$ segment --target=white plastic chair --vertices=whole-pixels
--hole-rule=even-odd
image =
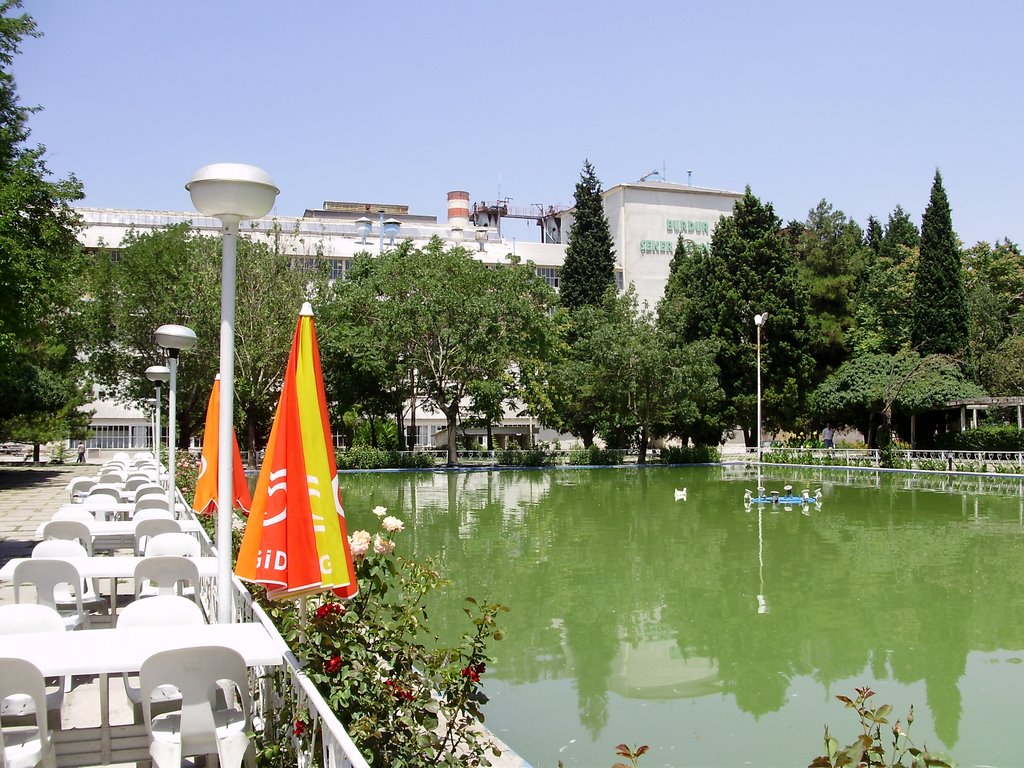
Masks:
[[[137,464],[141,462],[150,462],[154,461],[154,456],[152,452],[148,451],[138,451],[133,454],[131,459],[133,464]]]
[[[124,484],[123,489],[126,494],[134,496],[135,493],[139,487],[150,483],[150,478],[145,475],[132,473],[134,474],[129,475]]]
[[[162,518],[143,519],[137,522],[134,533],[135,545],[134,549],[136,557],[146,555],[146,547],[151,537],[164,533],[181,532],[180,523],[174,519]]]
[[[96,522],[96,516],[90,509],[81,505],[64,505],[57,510],[53,515],[51,521],[64,520],[73,520],[82,522],[87,524]]]
[[[87,496],[90,489],[98,483],[95,477],[79,476],[75,476],[69,483],[67,487],[69,495],[69,499],[72,503],[83,497]]]
[[[31,558],[66,561],[70,559],[88,557],[88,552],[78,542],[64,539],[51,539],[40,542],[33,547]],[[94,610],[107,615],[108,609],[106,599],[100,596],[96,581],[82,579],[81,601],[83,608],[86,612]],[[60,610],[62,606],[69,607],[75,600],[72,590],[62,586],[56,586],[54,593],[54,607]]]
[[[135,508],[136,515],[140,512],[148,510],[161,510],[171,514],[170,509],[166,495],[166,492],[163,496],[151,495],[146,495],[141,498],[136,497]]]
[[[93,486],[90,490],[87,498],[104,495],[112,499],[116,502],[121,502],[123,498],[122,491],[123,483],[100,482]]]
[[[0,605],[0,635],[9,635],[40,632],[65,632],[64,620],[56,610],[46,605],[24,603]],[[30,717],[34,719],[35,711],[35,701],[27,695],[13,695],[0,704],[0,717],[11,724],[24,724]],[[61,710],[65,692],[70,689],[71,680],[70,675],[53,683],[46,681],[46,704],[51,730],[61,730]]]
[[[127,472],[122,469],[104,469],[98,477],[98,484],[123,484],[127,478]]]
[[[246,666],[243,657],[233,649],[221,646],[206,646],[178,649],[156,653],[143,662],[140,674],[144,722],[151,739],[150,753],[157,768],[179,768],[182,757],[197,755],[216,755],[222,768],[238,768],[244,760],[250,768],[255,767],[255,751],[251,744],[249,734],[252,729],[250,719],[251,706]],[[173,685],[180,691],[182,703],[180,711],[164,714],[153,714],[153,691],[160,685]],[[221,681],[229,682],[235,689],[234,696],[224,692]],[[224,693],[224,705],[219,704]]]
[[[30,662],[16,658],[0,658],[0,700],[5,700],[13,696],[27,696],[31,698],[35,713],[35,726],[26,728],[21,726],[6,728],[0,727],[0,764],[6,768],[31,768],[41,763],[49,768],[56,768],[56,755],[55,748],[47,721],[47,706],[45,682],[40,670]]]
[[[37,604],[48,606],[58,611],[62,617],[65,628],[70,630],[82,626],[89,628],[91,624],[89,617],[84,608],[82,597],[85,591],[81,577],[73,564],[64,560],[40,559],[23,560],[16,565],[13,576],[14,598],[16,603],[22,603],[22,587],[30,585],[35,588]]]
[[[199,557],[201,553],[201,545],[199,540],[191,534],[183,532],[161,533],[149,539],[146,549],[146,557],[162,556]]]
[[[137,508],[131,519],[136,522],[141,522],[145,520],[161,519],[174,520],[173,514],[165,507],[152,507],[139,509]]]
[[[87,556],[93,556],[93,537],[88,523],[77,520],[51,520],[44,525],[42,533],[43,540],[54,539],[61,539],[79,542],[85,548]]]
[[[136,501],[140,500],[149,495],[166,498],[167,494],[167,490],[157,483],[151,482],[136,488]]]
[[[97,494],[84,497],[79,505],[76,505],[88,510],[95,515],[97,520],[108,520],[114,518],[118,513],[116,509],[117,504],[121,503],[119,500],[105,494]]]
[[[157,595],[132,603],[125,607],[119,616],[118,628],[125,628],[147,626],[192,626],[206,623],[202,610],[196,603],[184,597],[175,595]],[[133,705],[135,723],[143,723],[143,714],[141,690],[138,684],[138,675],[124,673],[123,678],[126,695]],[[167,703],[180,702],[180,697],[176,688],[168,686],[155,689],[152,699],[153,706],[163,712],[168,710]],[[136,573],[136,583],[139,584],[138,567]]]
[[[199,570],[195,560],[188,557],[169,555],[153,555],[144,557],[137,564],[134,572],[135,584],[135,594],[137,599],[161,595],[175,595],[189,598],[198,604]]]

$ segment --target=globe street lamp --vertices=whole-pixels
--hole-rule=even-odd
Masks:
[[[761,329],[769,313],[765,312],[754,316],[754,321],[756,328],[756,353],[757,385],[757,425],[756,429],[757,441],[757,460],[760,465],[762,458],[762,443],[761,432],[762,424],[761,401]]]
[[[168,450],[168,507],[172,514],[176,513],[175,447],[176,417],[176,376],[179,352],[193,349],[196,343],[196,334],[188,327],[171,324],[158,327],[154,337],[156,344],[164,349],[169,361]]]
[[[160,451],[159,447],[160,441],[160,409],[161,387],[162,383],[167,382],[171,373],[167,366],[160,366],[154,365],[147,368],[145,372],[146,378],[150,381],[155,383],[156,394],[155,401],[154,453],[155,459],[159,473],[160,459]]]
[[[219,557],[217,582],[218,586],[217,614],[219,623],[231,622],[231,533],[233,510],[233,484],[232,475],[234,360],[234,329],[236,262],[238,228],[241,221],[260,218],[271,210],[279,190],[265,171],[255,166],[235,163],[215,163],[200,168],[186,186],[194,206],[202,214],[222,221],[222,271],[220,349],[220,380],[221,386],[218,428],[218,474],[217,483],[219,504],[216,532],[216,544]]]

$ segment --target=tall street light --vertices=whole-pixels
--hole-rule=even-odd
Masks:
[[[201,214],[219,219],[222,223],[222,278],[220,344],[220,378],[221,386],[218,428],[218,514],[216,532],[216,543],[218,555],[218,589],[217,614],[219,623],[229,623],[232,618],[231,593],[231,532],[233,512],[233,456],[234,323],[237,238],[241,220],[257,219],[269,213],[279,191],[267,172],[255,166],[235,163],[216,163],[201,167],[186,186],[194,206]]]
[[[168,507],[172,514],[176,513],[175,443],[176,439],[176,377],[179,352],[191,350],[195,345],[197,340],[194,331],[182,325],[169,324],[160,326],[154,335],[156,343],[165,350],[169,363],[168,448]]]
[[[145,372],[146,378],[155,384],[156,393],[155,402],[154,450],[155,459],[159,473],[160,461],[160,428],[161,424],[160,411],[161,385],[169,380],[170,370],[167,366],[160,366],[154,365],[147,368]]]
[[[756,328],[756,357],[757,379],[757,425],[756,429],[757,441],[757,460],[760,465],[762,458],[762,439],[761,435],[762,423],[761,400],[761,330],[769,313],[765,312],[754,316],[754,321]]]

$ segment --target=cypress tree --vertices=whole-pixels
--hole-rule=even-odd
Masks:
[[[575,187],[574,222],[568,238],[564,265],[561,273],[559,293],[562,305],[571,310],[586,305],[596,306],[600,304],[607,289],[614,286],[614,251],[608,222],[604,212],[601,185],[590,162],[586,159],[580,180]]]
[[[864,236],[864,243],[870,248],[873,255],[877,256],[881,248],[882,241],[884,234],[883,229],[877,218],[873,216],[869,216]]]
[[[922,355],[933,354],[957,355],[967,347],[969,328],[969,316],[958,241],[952,226],[951,211],[938,169],[935,174],[928,205],[923,215],[918,266],[914,282],[912,313],[912,344]]]

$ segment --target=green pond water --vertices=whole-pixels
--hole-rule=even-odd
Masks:
[[[769,490],[823,488],[821,508],[744,507],[744,490],[758,487],[752,467],[720,467],[405,473],[342,473],[341,483],[350,530],[378,528],[371,509],[380,504],[407,524],[397,538],[400,549],[418,559],[432,558],[453,585],[433,601],[431,627],[451,639],[467,628],[462,599],[468,595],[510,607],[500,620],[506,638],[492,645],[493,662],[485,675],[487,725],[533,766],[611,766],[618,743],[650,745],[639,766],[804,766],[822,752],[823,725],[845,745],[860,732],[855,717],[834,698],[867,684],[903,718],[914,705],[913,741],[951,754],[962,767],[1024,765],[1015,709],[1024,685],[1024,485],[1012,478],[767,468],[760,481]]]

